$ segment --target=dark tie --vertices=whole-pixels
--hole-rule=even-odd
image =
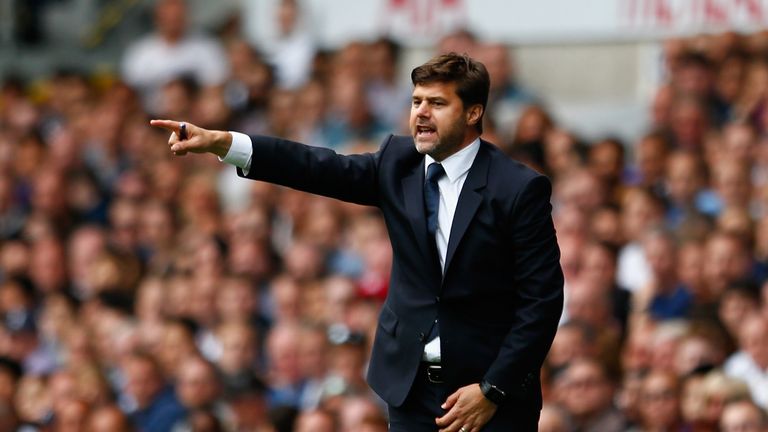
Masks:
[[[439,193],[438,181],[446,172],[440,163],[432,163],[428,166],[424,188],[425,201],[427,220],[427,227],[430,235],[429,239],[432,245],[435,245],[435,237],[438,225],[438,214],[440,191]],[[430,341],[439,336],[439,330],[437,320],[434,321],[426,341]],[[434,246],[433,250],[438,253],[437,248]]]
[[[440,191],[439,193],[438,181],[446,172],[440,163],[432,163],[428,166],[424,188],[424,192],[427,220],[427,227],[431,236],[430,240],[435,241],[434,237],[436,233],[438,225],[438,214]]]

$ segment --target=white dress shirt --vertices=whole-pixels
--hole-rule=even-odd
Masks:
[[[480,142],[479,137],[465,148],[447,158],[441,162],[446,174],[438,180],[438,186],[440,193],[438,212],[438,225],[435,238],[441,269],[445,270],[445,262],[452,224],[461,191],[473,162],[479,150]],[[424,361],[439,363],[441,359],[440,350],[440,340],[439,336],[426,344],[423,357]],[[429,165],[436,161],[430,156],[426,154],[424,164],[425,174]]]
[[[480,141],[478,137],[469,145],[441,162],[446,174],[438,180],[438,186],[440,193],[438,212],[438,225],[435,239],[441,268],[444,272],[445,262],[452,224],[460,194],[468,174],[480,147]],[[250,168],[252,153],[252,145],[249,137],[243,133],[231,132],[233,139],[229,152],[220,161],[240,167],[247,174]],[[423,360],[431,362],[440,362],[440,338],[438,337],[426,343]],[[423,167],[425,174],[429,165],[436,161],[430,156],[426,154]]]

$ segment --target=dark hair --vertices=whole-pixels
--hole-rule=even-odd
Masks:
[[[434,57],[424,64],[413,69],[411,76],[414,86],[433,83],[457,83],[456,92],[465,108],[479,103],[484,111],[475,126],[478,132],[482,133],[482,125],[488,98],[490,83],[489,75],[484,65],[465,54],[458,54],[453,52]]]

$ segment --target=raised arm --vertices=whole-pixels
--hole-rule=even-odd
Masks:
[[[208,130],[191,124],[169,120],[152,120],[150,124],[172,132],[168,142],[171,151],[178,156],[185,156],[188,152],[197,153],[210,153],[218,156],[221,161],[231,162],[230,148],[235,153],[246,153],[239,151],[241,147],[246,146],[248,153],[243,159],[248,161],[238,165],[238,175],[255,180],[264,181],[290,187],[299,190],[364,205],[378,206],[378,160],[381,152],[351,155],[340,155],[329,149],[316,147],[268,136],[248,136],[237,133],[238,142],[233,145],[234,135],[230,132]],[[250,143],[242,145],[243,140]]]

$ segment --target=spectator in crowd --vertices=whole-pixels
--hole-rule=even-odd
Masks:
[[[765,410],[750,401],[738,401],[727,404],[723,410],[720,422],[720,430],[723,432],[733,432],[737,431],[752,432],[765,432],[768,428],[768,417]]]
[[[738,338],[739,351],[731,355],[726,361],[724,369],[728,375],[742,380],[748,384],[754,401],[764,409],[768,406],[768,367],[768,322],[765,317],[755,314],[743,321],[739,329]]]
[[[398,130],[404,118],[402,108],[407,102],[410,97],[410,89],[398,80],[396,67],[399,63],[401,52],[401,47],[391,39],[383,38],[372,43],[368,48],[366,98],[371,107],[371,111],[375,118],[388,130]]]
[[[677,270],[677,247],[671,235],[663,231],[651,231],[643,238],[643,251],[650,268],[651,276],[649,282],[636,293],[633,300],[635,312],[655,320],[686,318],[693,302],[693,296],[687,287],[680,282]]]
[[[619,410],[613,406],[612,396],[614,389],[614,385],[611,381],[604,366],[595,360],[585,358],[572,361],[567,368],[555,378],[556,398],[570,416],[577,430],[586,431],[598,431],[607,432],[624,430],[625,420]]]
[[[185,417],[186,412],[174,393],[173,388],[166,384],[162,370],[157,362],[150,355],[136,353],[125,359],[122,368],[125,382],[123,390],[124,402],[132,422],[141,430],[156,431],[171,431],[174,424]]]
[[[128,418],[116,405],[107,405],[96,408],[89,413],[85,428],[85,432],[134,432],[135,430],[131,425]]]
[[[683,429],[680,407],[680,390],[677,376],[673,371],[663,370],[651,370],[643,380],[640,391],[640,424],[635,430],[649,432],[679,430]]]
[[[516,123],[521,113],[526,106],[535,104],[539,102],[537,97],[520,83],[515,74],[515,67],[509,47],[500,43],[490,43],[482,46],[478,53],[478,59],[486,65],[491,81],[491,85],[488,104],[494,123],[503,125]]]
[[[266,343],[267,363],[268,399],[271,406],[284,406],[299,407],[302,399],[305,384],[298,358],[299,352],[301,330],[296,323],[285,322],[277,325],[271,330]]]
[[[257,378],[255,372],[258,366],[257,359],[257,350],[258,344],[255,330],[246,321],[226,321],[217,327],[216,337],[220,345],[220,353],[216,364],[222,383],[224,394],[233,394],[237,393],[248,383]]]
[[[538,428],[539,432],[567,432],[573,429],[566,414],[562,409],[555,405],[551,404],[544,404],[542,408],[541,415],[539,421]]]
[[[309,27],[305,25],[300,2],[293,0],[279,0],[276,9],[277,34],[266,43],[263,48],[267,56],[268,61],[275,67],[277,85],[284,89],[295,89],[305,84],[310,75],[312,63],[316,51],[315,42],[308,30]]]
[[[663,217],[663,208],[660,199],[647,190],[636,188],[627,190],[622,199],[621,223],[623,236],[625,243],[619,252],[618,259],[617,277],[619,284],[634,293],[647,284],[651,276],[650,270],[642,248],[642,236],[651,228],[660,225]]]
[[[665,135],[658,132],[652,132],[642,137],[635,146],[635,153],[634,155],[635,165],[630,172],[634,183],[652,190],[657,194],[662,195],[664,190],[663,185],[665,168],[668,158],[670,150],[670,145]]]
[[[205,36],[188,33],[187,25],[189,13],[185,0],[159,0],[154,7],[154,16],[156,32],[133,43],[127,50],[122,62],[123,77],[127,83],[140,92],[145,102],[145,106],[151,113],[160,108],[160,103],[156,99],[160,94],[159,89],[174,79],[186,76],[203,86],[215,86],[223,84],[229,72],[225,54],[218,41]]]
[[[338,430],[337,421],[333,414],[325,410],[317,409],[318,410],[306,411],[299,415],[296,421],[295,432],[333,432]]]
[[[199,422],[203,424],[229,424],[228,411],[220,400],[221,384],[219,376],[214,365],[202,358],[193,356],[187,358],[180,364],[175,389],[177,398],[186,411],[186,418],[175,423],[173,430],[197,430],[195,425]]]

